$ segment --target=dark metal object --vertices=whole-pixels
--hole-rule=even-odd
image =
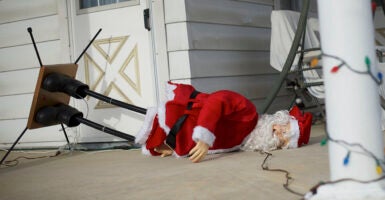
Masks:
[[[43,66],[38,50],[32,33],[32,29],[33,28],[29,27],[27,29],[30,35],[35,51],[39,62],[41,68]]]
[[[86,47],[79,56],[74,63],[74,64],[78,64],[77,63],[83,55],[87,50],[89,47],[93,42],[101,31],[102,29],[100,28],[96,34],[91,40]]]
[[[4,156],[0,162],[0,166],[2,164],[5,159],[6,159],[9,154],[14,148],[15,146],[22,137],[26,131],[27,129],[27,127],[25,127],[25,128],[18,138],[16,140],[11,147]]]
[[[146,114],[147,110],[143,108],[129,104],[126,103],[109,97],[103,95],[95,92],[88,89],[84,89],[84,93],[95,98],[111,104],[114,105],[136,112],[143,114]]]
[[[148,8],[143,10],[144,21],[144,25],[145,29],[149,31],[151,30],[150,17],[150,13]]]
[[[112,135],[125,139],[131,142],[135,141],[135,137],[131,135],[109,128],[96,123],[86,119],[82,117],[76,117],[76,120],[81,123],[96,129]]]

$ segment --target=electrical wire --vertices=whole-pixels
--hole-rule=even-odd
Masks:
[[[272,154],[268,152],[262,152],[267,155],[264,159],[263,163],[261,164],[261,168],[266,171],[279,172],[284,173],[286,178],[285,182],[283,186],[287,191],[298,196],[303,197],[307,194],[305,194],[295,191],[289,187],[290,184],[293,179],[290,175],[290,172],[286,170],[282,169],[271,169],[267,166],[267,162],[268,158],[272,156]],[[385,175],[383,175],[379,177],[374,179],[365,181],[351,178],[345,178],[332,181],[322,181],[310,189],[309,192],[313,195],[317,194],[317,190],[320,186],[327,185],[337,184],[343,182],[348,182],[348,181],[360,183],[365,184],[367,184],[379,181],[385,179]],[[374,154],[365,148],[360,144],[356,143],[351,144],[345,141],[341,140],[336,140],[329,138],[331,142],[332,141],[338,143],[342,143],[346,145],[355,146],[357,146],[361,148],[368,154],[375,159],[382,162],[384,165],[384,161],[375,157]],[[355,151],[349,150],[352,152],[358,153]]]
[[[375,156],[372,152],[365,148],[362,144],[358,143],[350,143],[346,141],[342,140],[338,140],[331,137],[327,129],[328,128],[325,128],[326,138],[325,137],[323,141],[321,141],[321,145],[325,145],[327,141],[330,141],[340,145],[348,151],[347,160],[349,156],[351,152],[352,152],[365,155],[372,158],[376,161],[377,165],[377,167],[381,167],[381,171],[385,171],[383,166],[379,164],[385,165],[385,161]],[[362,71],[355,69],[344,60],[338,56],[327,54],[323,52],[322,52],[319,57],[318,57],[314,59],[318,59],[324,56],[329,58],[333,58],[341,63],[335,66],[331,69],[331,73],[336,73],[340,68],[344,66],[354,73],[359,74],[365,75],[369,75],[374,82],[378,85],[381,85],[383,80],[381,72],[378,73],[376,78],[372,73],[371,70],[371,64],[370,60],[366,55],[365,60],[365,62],[367,69],[366,71]],[[361,151],[357,151],[350,149],[354,147],[361,149]],[[315,62],[318,63],[318,61]]]
[[[89,109],[89,105],[87,101],[82,97],[80,95],[76,94],[76,96],[80,97],[79,99],[85,103],[86,107],[85,117],[84,118],[88,119]],[[76,146],[78,143],[80,135],[78,130],[74,132],[75,134],[73,138],[72,146]],[[74,128],[72,127],[68,127],[68,126],[64,128],[65,130],[70,129]],[[61,131],[65,131],[61,129],[60,129],[58,130]],[[69,148],[70,150],[70,147]]]
[[[37,159],[48,158],[55,157],[61,154],[61,151],[55,151],[57,152],[53,155],[40,156],[36,157],[19,156],[11,160],[4,161],[4,163],[0,165],[0,168],[0,169],[4,167],[1,167],[1,166],[5,166],[6,168],[10,167],[14,167],[18,165],[19,164],[19,160],[21,159],[25,159],[30,160]]]
[[[317,192],[317,191],[320,186],[329,185],[337,184],[343,182],[354,182],[358,183],[367,184],[380,181],[385,179],[385,175],[382,176],[371,180],[364,181],[356,179],[351,178],[347,178],[339,179],[334,181],[330,181],[322,182],[322,181],[316,185],[311,188],[309,192],[311,193],[311,197],[312,196],[318,193]],[[309,196],[307,193],[306,196]]]
[[[348,152],[344,160],[344,165],[348,164],[350,155],[351,152],[361,154],[370,157],[374,159],[377,165],[377,172],[381,174],[384,170],[385,161],[377,157],[360,143],[350,143],[346,141],[342,140],[338,140],[331,137],[326,128],[326,137],[325,141],[330,141],[340,145],[345,148]],[[344,60],[340,57],[328,54],[322,53],[317,59],[323,56],[335,59],[341,62],[337,65],[331,69],[331,73],[336,73],[341,67],[345,66],[351,71],[357,74],[369,75],[372,80],[378,85],[382,85],[382,74],[378,73],[376,78],[372,73],[370,61],[368,57],[365,57],[365,63],[367,67],[366,71],[357,70],[352,67]],[[269,169],[267,165],[265,167],[267,159],[273,154],[266,152],[263,153],[267,154],[261,166],[263,170],[271,171],[280,172],[284,173],[286,180],[283,186],[286,190],[293,194],[303,197],[306,195],[293,190],[289,188],[290,181],[292,178],[287,170],[279,169]],[[310,189],[312,195],[316,194],[319,186],[325,185],[336,184],[341,182],[350,181],[361,183],[370,183],[385,179],[385,175],[380,177],[372,180],[364,181],[359,180],[351,178],[346,178],[333,181],[321,182]],[[361,151],[352,150],[353,147],[361,149]],[[325,142],[321,142],[321,145],[327,143]]]
[[[361,144],[359,143],[350,143],[346,141],[332,138],[329,133],[327,129],[325,129],[326,137],[321,141],[321,145],[325,145],[327,141],[333,142],[343,147],[350,152],[352,152],[360,154],[373,158],[376,162],[379,168],[380,166],[383,172],[384,171],[385,171],[384,167],[385,163],[385,160],[381,159],[374,155],[374,153],[370,151]],[[359,151],[353,150],[347,147],[356,147],[362,150],[363,151]],[[383,165],[378,165],[381,164]]]
[[[261,168],[265,171],[280,172],[285,174],[285,179],[286,177],[285,183],[283,185],[284,188],[291,193],[298,196],[304,197],[305,194],[295,191],[289,187],[290,184],[293,179],[290,175],[290,172],[286,170],[282,169],[271,169],[267,166],[267,162],[268,158],[272,156],[272,154],[268,152],[262,152],[267,155],[266,156],[264,159],[263,163],[261,164]]]
[[[339,179],[332,181],[322,181],[316,185],[311,188],[309,192],[313,195],[317,194],[317,190],[320,186],[327,185],[337,184],[341,182],[347,182],[349,181],[358,183],[367,184],[380,181],[385,179],[385,175],[382,173],[384,170],[383,164],[384,166],[385,162],[385,161],[377,157],[370,151],[361,144],[359,143],[350,143],[346,141],[342,140],[338,140],[331,137],[326,128],[325,130],[326,136],[321,143],[322,146],[326,144],[326,140],[327,141],[333,142],[340,145],[346,149],[348,150],[348,154],[349,156],[350,152],[361,154],[372,158],[376,161],[378,168],[379,166],[382,170],[380,171],[383,175],[377,178],[365,181],[351,178],[345,178]],[[363,151],[358,151],[347,148],[349,147],[357,147],[361,149]],[[346,160],[346,156],[344,162],[345,165]]]
[[[85,117],[83,118],[87,119],[89,114],[89,105],[85,98],[81,98],[81,99],[84,103],[86,106],[86,108]],[[80,135],[79,131],[76,131],[75,134],[73,141],[73,146],[75,146],[79,143],[79,139]]]
[[[32,150],[34,151],[19,150],[13,150],[13,152],[16,152],[30,154],[45,154],[50,153],[58,151],[56,150],[40,151]],[[9,150],[5,149],[0,149],[0,151],[4,151],[6,152]]]
[[[86,107],[86,113],[84,118],[88,118],[89,110],[89,105],[87,101],[78,94],[76,94],[79,98],[80,96],[79,100],[80,99],[85,103]]]

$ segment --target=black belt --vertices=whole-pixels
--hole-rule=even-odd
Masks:
[[[176,136],[179,131],[181,128],[188,115],[189,114],[184,114],[179,118],[173,126],[168,134],[166,139],[165,144],[169,146],[170,148],[175,149],[176,145]],[[195,99],[195,97],[201,92],[194,90],[191,94],[189,99]],[[188,102],[186,110],[191,110],[192,108],[193,102],[189,101],[191,102]]]

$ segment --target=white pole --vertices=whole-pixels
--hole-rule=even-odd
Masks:
[[[335,73],[330,72],[334,66],[341,64],[341,60],[324,55],[322,59],[325,89],[325,101],[327,117],[327,131],[332,139],[345,141],[349,143],[359,143],[378,158],[384,161],[384,152],[383,137],[380,124],[380,107],[378,86],[374,79],[368,74],[354,73],[348,66],[358,71],[368,71],[364,57],[368,57],[371,64],[370,72],[377,79],[377,73],[374,40],[374,31],[370,0],[318,0],[318,9],[320,25],[321,45],[323,53],[343,59],[346,63]],[[360,148],[333,142],[328,140],[331,181],[348,178],[363,181],[372,180],[383,176],[376,171],[377,163],[373,158],[363,155],[364,151]],[[319,186],[316,195],[310,199],[385,199],[385,186],[384,181],[380,181],[368,183],[360,183],[352,181],[344,181],[339,183]],[[351,152],[347,163],[343,164],[349,151]]]

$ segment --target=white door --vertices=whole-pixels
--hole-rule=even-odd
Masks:
[[[146,0],[109,0],[83,0],[78,1],[70,1],[70,5],[72,10],[72,31],[74,47],[74,60],[80,55],[83,50],[98,31],[100,28],[102,30],[96,39],[78,63],[79,67],[78,69],[77,78],[83,82],[88,84],[91,90],[104,95],[127,103],[146,108],[152,106],[156,103],[155,79],[153,68],[151,49],[150,32],[145,28],[143,12],[147,8]],[[128,134],[135,135],[141,126],[144,119],[144,115],[130,111],[126,109],[111,105],[91,97],[86,97],[85,101],[77,100],[75,103],[81,112],[82,111],[87,119]],[[93,142],[122,140],[121,139],[86,126],[87,125],[80,125],[80,133],[76,138],[78,142]]]

